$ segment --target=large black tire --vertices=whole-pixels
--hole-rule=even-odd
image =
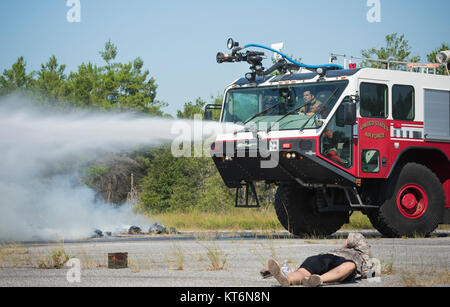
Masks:
[[[339,230],[348,220],[349,212],[340,212],[318,213],[314,208],[316,203],[314,190],[307,189],[295,184],[286,185],[279,186],[276,193],[274,206],[279,220],[283,227],[291,233],[299,237],[310,236],[327,236],[332,234]]]
[[[412,163],[408,163],[402,168],[400,172],[389,180],[384,193],[386,192],[385,201],[379,209],[368,212],[369,218],[375,228],[386,237],[403,237],[426,236],[435,230],[442,220],[444,214],[445,202],[445,194],[441,183],[436,175],[428,168],[420,164]]]

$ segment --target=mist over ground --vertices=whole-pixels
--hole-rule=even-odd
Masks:
[[[114,232],[122,231],[134,224],[144,229],[152,223],[149,219],[134,213],[132,206],[126,204],[116,207],[96,198],[95,192],[80,181],[80,161],[87,161],[101,157],[107,153],[129,151],[139,146],[152,147],[177,140],[181,142],[197,141],[207,137],[203,133],[197,134],[184,131],[194,127],[194,121],[145,117],[134,113],[95,113],[83,111],[64,113],[32,106],[21,98],[11,98],[0,102],[0,241],[11,241],[69,240],[87,238],[93,235],[95,229]],[[211,138],[211,132],[218,132],[219,124],[204,130]]]

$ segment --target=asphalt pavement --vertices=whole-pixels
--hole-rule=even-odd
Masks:
[[[111,238],[95,238],[87,240],[59,243],[29,243],[17,244],[0,254],[0,287],[10,286],[27,287],[31,286],[44,287],[60,286],[65,287],[200,287],[279,287],[275,279],[263,280],[258,273],[271,257],[279,261],[288,260],[291,270],[309,256],[340,247],[345,241],[348,232],[340,232],[325,239],[313,238],[295,238],[285,232],[270,233],[264,232],[185,232],[176,235],[152,236],[123,236]],[[377,232],[364,232],[372,248],[372,256],[381,262],[381,275],[367,280],[360,280],[354,283],[325,285],[329,287],[449,286],[450,252],[450,231],[441,231],[428,238],[396,239],[382,238]],[[53,254],[62,249],[71,257],[79,260],[79,270],[76,262],[73,268],[65,267],[58,269],[43,268]],[[119,252],[128,252],[128,269],[108,269],[107,254]]]

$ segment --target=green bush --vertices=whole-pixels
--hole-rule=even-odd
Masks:
[[[223,183],[217,171],[211,158],[207,158],[173,157],[169,146],[154,149],[151,153],[153,157],[150,160],[148,168],[148,174],[141,182],[140,188],[142,192],[140,196],[141,203],[141,207],[145,212],[154,213],[171,212],[176,211],[185,212],[195,209],[212,211],[225,210],[233,205],[233,196],[231,192]]]

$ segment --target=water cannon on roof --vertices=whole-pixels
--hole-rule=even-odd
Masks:
[[[251,65],[250,69],[252,71],[244,76],[250,81],[254,82],[257,76],[264,76],[264,68],[262,62],[265,56],[264,52],[247,50],[245,53],[240,51],[246,48],[244,47],[240,47],[238,42],[235,42],[231,37],[227,42],[227,47],[231,50],[231,54],[225,54],[221,52],[217,53],[216,59],[219,64],[229,62],[229,63],[240,62],[246,62]]]
[[[220,52],[216,54],[216,60],[219,64],[224,63],[246,62],[251,65],[249,73],[245,74],[245,78],[250,82],[254,82],[257,77],[264,77],[278,70],[282,75],[290,71],[297,71],[301,68],[316,72],[323,77],[326,73],[327,70],[340,70],[344,67],[335,64],[313,65],[308,65],[301,63],[295,61],[280,51],[283,46],[278,44],[276,45],[272,45],[273,48],[255,44],[248,44],[242,47],[241,48],[239,43],[230,38],[227,42],[227,47],[231,50],[231,54],[227,54]],[[264,68],[262,62],[265,57],[265,53],[260,51],[244,50],[250,48],[255,48],[262,49],[273,52],[279,59],[273,66],[266,70]]]

